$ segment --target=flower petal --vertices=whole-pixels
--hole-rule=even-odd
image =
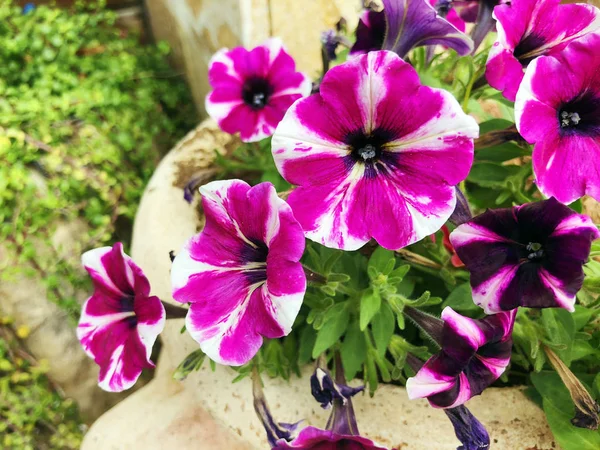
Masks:
[[[465,55],[473,51],[473,42],[468,36],[461,32],[453,25],[438,15],[433,7],[427,2],[423,0],[383,0],[384,10],[387,26],[383,49],[393,51],[403,58],[412,48],[425,45],[434,45],[439,44],[455,49],[459,55]]]

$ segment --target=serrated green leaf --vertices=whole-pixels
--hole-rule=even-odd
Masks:
[[[318,332],[312,354],[313,359],[315,359],[322,353],[333,345],[337,343],[344,333],[348,325],[349,317],[348,305],[348,302],[338,303],[328,310],[324,317],[324,324]]]
[[[361,331],[364,331],[370,322],[373,317],[377,314],[380,309],[381,305],[381,297],[378,289],[370,289],[364,293],[361,299],[360,306],[360,327]]]

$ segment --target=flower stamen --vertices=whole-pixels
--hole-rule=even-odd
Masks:
[[[567,127],[576,126],[580,123],[581,119],[580,115],[576,112],[572,113],[566,111],[562,111],[560,116],[561,118],[561,127]]]

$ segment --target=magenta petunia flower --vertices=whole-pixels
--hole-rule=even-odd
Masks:
[[[553,54],[561,50],[571,41],[600,28],[600,10],[592,5],[582,4],[573,4],[561,5],[559,0],[513,0],[495,7],[494,16],[497,21],[498,38],[490,52],[486,68],[486,78],[491,86],[501,91],[505,98],[514,101],[526,67],[539,56]]]
[[[468,318],[457,313],[447,306],[442,312],[443,327],[441,333],[441,351],[429,359],[415,375],[407,380],[406,387],[409,399],[427,398],[433,407],[442,408],[455,408],[481,392],[502,375],[510,361],[512,345],[512,331],[517,310],[490,315],[480,320]]]
[[[92,296],[85,302],[77,329],[77,335],[85,351],[100,366],[99,386],[106,391],[117,392],[133,387],[144,368],[151,368],[155,366],[150,359],[152,348],[157,337],[164,327],[166,317],[164,308],[159,298],[150,295],[150,284],[140,268],[125,254],[121,243],[117,243],[112,247],[103,247],[88,251],[82,255],[82,262],[92,279],[95,291]]]
[[[372,238],[385,248],[397,250],[439,230],[453,212],[456,201],[455,185],[466,178],[473,160],[473,139],[478,136],[478,126],[473,118],[465,114],[453,96],[446,91],[421,85],[416,71],[393,52],[379,51],[360,56],[332,69],[325,75],[319,93],[297,102],[290,108],[274,134],[272,142],[273,155],[278,169],[285,179],[298,186],[290,195],[288,200],[307,237],[329,247],[350,250],[358,249]]]
[[[268,182],[252,187],[240,180],[214,181],[200,188],[206,221],[203,231],[189,240],[182,251],[174,259],[171,274],[174,300],[191,304],[186,320],[187,329],[203,350],[214,361],[228,365],[242,365],[249,361],[262,345],[263,337],[278,338],[288,334],[300,308],[306,288],[306,279],[300,260],[304,250],[305,241],[302,230],[286,202],[279,198],[273,186]]]
[[[553,196],[563,203],[569,203],[587,194],[600,201],[600,100],[600,33],[587,35],[573,42],[557,54],[538,58],[529,66],[518,93],[515,108],[516,125],[522,136],[530,143],[535,144],[533,152],[533,167],[539,189],[547,196]]]
[[[279,39],[268,39],[265,44],[249,51],[242,47],[238,47],[231,50],[222,49],[213,56],[209,64],[209,81],[213,89],[207,96],[205,105],[208,114],[217,121],[222,130],[231,134],[239,132],[241,140],[245,142],[258,141],[272,135],[277,125],[293,102],[310,94],[312,87],[310,79],[302,73],[296,72],[294,60],[284,49]]]
[[[520,306],[536,308],[561,307],[573,312],[576,293],[581,289],[584,277],[582,266],[588,259],[592,240],[600,238],[600,233],[589,217],[577,213],[552,198],[547,200],[504,209],[489,210],[455,229],[451,234],[450,239],[458,255],[470,272],[474,301],[489,314],[513,309]]]

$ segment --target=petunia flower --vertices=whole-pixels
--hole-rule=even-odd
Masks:
[[[371,51],[381,50],[383,45],[386,29],[386,25],[385,16],[383,11],[376,11],[369,9],[365,9],[360,16],[356,31],[356,40],[350,50],[349,55],[353,56],[367,53]]]
[[[262,345],[263,337],[278,338],[288,334],[300,308],[306,288],[306,278],[300,261],[305,245],[303,232],[286,202],[280,199],[271,183],[262,183],[253,187],[240,180],[214,181],[200,188],[206,221],[203,231],[189,240],[173,262],[171,273],[174,300],[191,305],[186,320],[186,328],[207,356],[219,363],[229,365],[242,365],[249,361]]]
[[[292,425],[275,422],[269,410],[257,372],[253,371],[253,382],[254,408],[265,428],[270,445],[273,450],[299,449],[304,450],[345,450],[349,449],[364,450],[387,450],[367,438],[360,436],[352,404],[351,397],[362,390],[346,386],[341,357],[337,353],[335,357],[336,371],[335,385],[346,388],[346,396],[338,396],[333,394],[333,408],[325,429],[309,426],[297,432],[298,423]],[[318,373],[311,377],[311,384],[315,393],[313,381],[315,377],[332,380],[327,370],[317,369]],[[315,397],[318,402],[322,403],[321,393]]]
[[[455,186],[467,177],[473,158],[473,139],[478,136],[478,127],[474,119],[464,113],[455,98],[449,92],[421,85],[416,71],[392,52],[379,51],[360,56],[332,69],[325,75],[319,93],[296,102],[288,111],[273,136],[272,149],[277,168],[286,180],[298,186],[289,196],[288,201],[308,238],[330,247],[348,250],[358,249],[372,238],[387,249],[399,249],[435,232],[444,224],[454,210],[456,202]]]
[[[94,293],[83,305],[81,316],[76,332],[81,344],[86,352],[100,367],[99,386],[106,391],[117,392],[133,387],[144,368],[151,368],[155,366],[150,359],[152,348],[157,337],[164,327],[166,317],[164,308],[159,298],[155,296],[150,296],[150,284],[141,269],[125,254],[121,243],[117,243],[112,247],[103,247],[88,251],[82,255],[82,262],[92,279],[94,287]]]
[[[284,49],[279,39],[269,39],[264,44],[249,51],[242,47],[220,50],[210,59],[208,76],[212,91],[207,95],[205,105],[207,113],[215,120],[223,131],[232,134],[239,132],[241,140],[245,142],[259,141],[271,135],[291,104],[298,99],[310,94],[312,86],[310,79],[302,73],[296,72],[294,60]]]
[[[489,210],[455,229],[451,234],[450,239],[458,255],[470,272],[474,302],[483,308],[489,314],[513,309],[522,306],[535,308],[561,307],[573,312],[576,294],[582,286],[584,275],[582,267],[588,258],[592,241],[600,237],[600,233],[589,217],[577,213],[552,198],[547,200],[509,208]]]
[[[587,194],[600,201],[600,160],[598,153],[600,146],[600,32],[585,36],[571,43],[561,52],[538,58],[530,64],[518,93],[515,108],[516,125],[523,137],[530,143],[535,144],[533,152],[533,167],[539,189],[547,196],[553,196],[563,203],[569,203]]]
[[[357,41],[351,50],[350,54],[361,54],[382,49],[395,52],[403,59],[411,49],[421,46],[440,45],[455,49],[459,55],[469,54],[473,49],[473,41],[447,20],[440,16],[429,2],[431,0],[382,0],[384,8],[382,12],[365,11],[361,17],[356,33]]]
[[[455,408],[481,392],[502,375],[510,361],[512,342],[512,330],[517,310],[490,315],[480,320],[468,318],[457,313],[448,306],[442,312],[443,325],[438,333],[441,351],[429,359],[415,375],[407,380],[406,387],[409,399],[427,398],[432,406],[438,408]]]
[[[486,77],[490,85],[501,92],[505,98],[514,101],[526,67],[539,56],[554,54],[562,49],[571,41],[600,28],[600,10],[592,5],[582,4],[560,4],[560,0],[513,0],[495,7],[493,15],[497,22],[498,37],[490,52],[486,67]],[[563,88],[562,84],[555,84]]]

